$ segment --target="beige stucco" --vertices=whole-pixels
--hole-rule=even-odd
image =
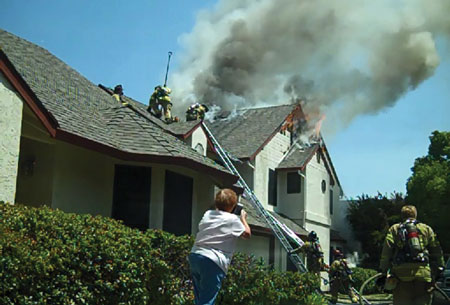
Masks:
[[[198,152],[205,156],[206,156],[207,150],[207,137],[205,133],[201,127],[197,127],[194,131],[185,141],[186,143]]]
[[[23,102],[14,88],[6,79],[4,75],[0,72],[0,107],[1,105],[0,119],[0,201],[4,201],[12,203],[14,202],[16,190],[16,179],[18,171],[20,140]]]
[[[269,169],[274,170],[282,160],[290,145],[290,137],[288,133],[284,134],[278,132],[264,147],[256,156],[254,166],[254,192],[263,205],[268,210],[273,211],[273,206],[268,204],[268,191],[269,173]]]

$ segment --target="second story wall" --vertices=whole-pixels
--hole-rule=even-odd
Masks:
[[[299,224],[303,225],[304,208],[305,198],[305,179],[299,174],[298,170],[292,170],[288,171],[277,171],[278,187],[278,204],[275,210],[277,212],[287,216]],[[297,180],[298,186],[294,191],[288,187],[288,181],[289,179]],[[290,185],[294,181],[289,181]]]
[[[319,159],[316,154],[310,161],[306,167],[305,172],[306,179],[305,183],[306,185],[305,189],[306,195],[306,219],[310,221],[326,225],[331,225],[329,209],[330,193],[330,176],[324,164],[324,161],[321,154]]]
[[[270,205],[268,200],[269,194],[269,169],[275,172],[275,169],[283,158],[290,145],[290,137],[289,133],[283,134],[278,132],[264,147],[257,155],[255,159],[254,170],[254,191],[256,195],[265,207],[269,210],[273,211],[273,205]],[[274,181],[275,186],[278,184]]]

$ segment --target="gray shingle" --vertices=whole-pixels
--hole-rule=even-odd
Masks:
[[[319,146],[318,144],[313,144],[313,145],[301,147],[293,145],[291,149],[285,157],[280,163],[276,169],[297,168],[301,168],[305,166],[307,162],[311,157],[311,155],[315,153]]]
[[[208,126],[219,142],[224,148],[234,156],[238,158],[250,158],[258,149],[277,129],[283,123],[286,118],[294,109],[297,105],[283,105],[278,106],[259,108],[238,110],[236,115],[231,118],[223,119],[219,119],[211,123],[206,121]]]
[[[122,106],[109,94],[94,84],[46,50],[36,45],[0,29],[0,45],[1,49],[43,105],[54,117],[58,123],[60,129],[111,147],[127,152],[164,156],[185,158],[220,171],[229,173],[227,170],[210,159],[199,154],[190,147],[166,131],[170,126],[153,117]],[[130,103],[137,109],[145,112],[146,106],[140,103],[130,99]],[[192,125],[187,125],[182,128],[188,128]]]

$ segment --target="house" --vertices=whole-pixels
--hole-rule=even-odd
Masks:
[[[333,215],[337,213],[336,208],[337,203],[341,202],[342,189],[323,138],[311,143],[303,143],[297,140],[294,133],[301,131],[290,128],[295,120],[301,129],[304,116],[300,105],[282,105],[277,106],[239,110],[230,117],[220,118],[209,124],[211,130],[221,144],[234,158],[240,160],[234,164],[244,179],[257,196],[266,209],[284,218],[284,223],[288,220],[293,224],[301,228],[302,232],[316,231],[320,239],[326,262],[329,263],[331,247],[344,249],[346,241],[339,233],[338,229],[343,229],[346,225],[345,219],[336,218],[333,224]],[[271,252],[275,253],[275,266],[284,270],[290,270],[294,268],[283,251],[279,243],[273,243],[268,236],[263,248],[269,248]],[[213,152],[207,154],[214,158]],[[346,213],[339,211],[339,216]]]
[[[242,192],[236,185],[238,178],[223,167],[200,121],[181,122],[168,125],[148,113],[145,105],[128,97],[123,97],[128,104],[124,106],[111,97],[112,91],[107,86],[94,84],[43,48],[0,29],[0,104],[3,110],[0,114],[0,126],[4,132],[0,136],[0,200],[36,206],[45,205],[68,212],[107,216],[123,220],[125,224],[141,229],[158,228],[177,234],[194,234],[204,211],[211,207],[216,187],[230,187]],[[221,144],[236,160],[235,166],[267,209],[304,239],[310,230],[317,231],[328,259],[330,245],[342,243],[339,226],[332,226],[333,204],[339,200],[342,190],[324,142],[301,146],[294,142],[288,127],[292,118],[302,114],[300,105],[284,105],[274,107],[240,110],[235,116],[218,119],[208,125]],[[268,227],[244,197],[243,200],[253,234],[251,241],[238,243],[238,250],[264,258],[266,262],[282,270],[293,268],[285,252]]]
[[[125,224],[140,228],[160,228],[178,234],[193,233],[203,213],[211,204],[215,187],[232,186],[238,179],[220,165],[198,152],[171,132],[161,127],[162,122],[150,119],[140,112],[146,106],[130,100],[131,106],[122,106],[103,89],[93,84],[77,72],[44,49],[5,31],[0,31],[0,102],[3,110],[0,115],[0,125],[3,131],[0,137],[0,200],[21,203],[34,206],[46,205],[69,212],[108,216],[123,220]]]

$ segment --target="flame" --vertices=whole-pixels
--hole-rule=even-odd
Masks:
[[[314,127],[315,133],[315,135],[318,140],[320,137],[320,132],[322,124],[326,117],[326,115],[324,114],[322,114],[319,120],[315,123],[315,129]]]

